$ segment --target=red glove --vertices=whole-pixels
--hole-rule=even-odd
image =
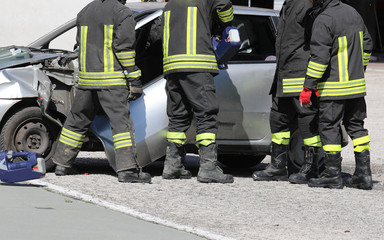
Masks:
[[[315,91],[316,96],[319,96],[318,90],[317,89],[313,90],[307,89],[309,88],[304,87],[299,97],[299,101],[302,106],[311,105],[311,101],[310,99],[313,91],[314,93]]]

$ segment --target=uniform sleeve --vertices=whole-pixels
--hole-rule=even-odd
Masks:
[[[135,27],[136,23],[133,18],[132,13],[130,9],[124,7],[117,15],[118,18],[117,23],[118,23],[115,30],[113,46],[116,56],[118,60],[123,67],[128,73],[127,78],[137,78],[141,76],[141,72],[135,63],[135,57],[136,55],[134,47],[135,43]]]
[[[312,34],[310,44],[310,54],[311,54],[308,65],[307,70],[304,86],[309,89],[317,89],[317,83],[322,77],[328,66],[330,59],[330,54],[332,47],[332,41],[331,30],[329,26],[331,25],[331,18],[325,16],[321,16],[321,19],[319,16],[314,23],[312,30]]]
[[[369,61],[373,47],[372,39],[366,27],[365,28],[363,34],[363,56],[364,68],[366,68],[369,62]]]
[[[231,25],[234,18],[233,11],[232,3],[228,0],[215,0],[214,2],[215,6],[214,7],[218,16],[220,21],[225,25],[229,26]]]

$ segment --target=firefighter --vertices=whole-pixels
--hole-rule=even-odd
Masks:
[[[218,124],[217,116],[218,112],[218,103],[216,97],[213,76],[219,73],[211,38],[215,17],[219,21],[222,27],[230,25],[233,19],[233,10],[231,2],[227,0],[172,0],[165,5],[163,16],[163,65],[166,81],[167,103],[167,112],[169,119],[166,155],[162,177],[165,179],[182,178],[186,179],[191,178],[191,173],[184,166],[185,157],[186,131],[190,126],[193,115],[196,119],[196,143],[200,158],[200,166],[197,178],[199,182],[233,183],[234,179],[231,175],[224,174],[217,164],[217,151],[216,136]]]
[[[272,135],[271,156],[271,162],[264,171],[255,171],[252,176],[255,181],[288,180],[287,164],[288,158],[289,143],[291,135],[291,126],[297,122],[298,129],[302,136],[304,141],[304,163],[299,172],[290,175],[289,180],[291,183],[306,184],[309,178],[318,176],[318,171],[317,162],[321,143],[318,131],[318,105],[315,97],[313,98],[312,105],[306,108],[302,108],[299,102],[299,98],[305,78],[308,59],[309,59],[309,47],[305,40],[305,33],[307,29],[311,27],[312,22],[309,15],[312,5],[308,1],[296,0],[286,0],[283,5],[281,10],[277,33],[276,46],[277,65],[274,80],[270,92],[272,96],[272,106],[270,116],[270,126]]]
[[[366,105],[364,97],[366,95],[365,70],[368,63],[372,49],[372,40],[360,15],[351,7],[337,0],[313,0],[313,6],[317,9],[318,15],[314,21],[310,47],[311,56],[308,65],[306,78],[303,91],[299,96],[305,106],[311,103],[310,96],[315,92],[319,92],[319,130],[325,156],[325,169],[318,178],[310,179],[308,183],[309,187],[320,187],[342,189],[344,185],[341,173],[341,150],[340,121],[344,124],[346,131],[353,141],[356,168],[353,176],[346,181],[347,186],[356,188],[367,189],[372,189],[372,179],[370,167],[370,140],[367,129],[364,128],[364,120],[366,116]]]
[[[130,9],[124,5],[126,1],[121,0],[94,0],[77,14],[77,43],[79,47],[79,78],[73,105],[60,134],[59,141],[53,160],[57,165],[55,174],[61,176],[73,173],[71,167],[86,138],[86,134],[92,121],[99,110],[103,110],[109,118],[111,124],[116,160],[116,169],[119,182],[151,182],[151,176],[147,173],[142,172],[136,161],[134,131],[133,123],[129,111],[129,102],[138,98],[142,93],[141,72],[135,64],[135,53],[134,49],[135,35],[135,23]]]

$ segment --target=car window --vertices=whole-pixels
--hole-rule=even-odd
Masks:
[[[237,27],[239,30],[242,43],[238,53],[232,58],[231,62],[242,61],[276,61],[275,54],[275,29],[270,17],[266,16],[237,15],[236,15],[235,17],[233,25]]]
[[[162,75],[163,71],[163,58],[161,36],[162,36],[161,23],[161,17],[158,17],[140,28],[136,30],[136,44],[135,48],[136,54],[136,65],[141,69],[142,73],[142,78],[141,80],[143,84],[147,83],[158,76]]]
[[[49,44],[49,48],[54,49],[59,49],[63,50],[72,51],[74,50],[74,46],[76,42],[76,28],[72,28],[51,41]]]

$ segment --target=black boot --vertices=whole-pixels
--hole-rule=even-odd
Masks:
[[[167,179],[174,179],[178,178],[183,179],[190,179],[192,176],[191,172],[185,169],[184,165],[186,152],[185,153],[185,149],[183,145],[172,142],[168,142],[166,152],[166,156],[163,169],[162,178]]]
[[[199,150],[200,162],[200,166],[197,178],[198,182],[209,183],[233,183],[234,179],[232,175],[224,174],[221,168],[217,164],[217,145],[214,143],[207,146],[200,145]]]
[[[285,181],[289,178],[287,176],[288,174],[286,166],[288,158],[288,145],[284,145],[273,143],[272,142],[271,158],[271,162],[267,167],[265,170],[259,171],[255,171],[252,176],[255,181]]]
[[[289,181],[290,183],[301,184],[307,184],[308,180],[311,178],[318,178],[318,157],[320,148],[316,147],[304,146],[304,163],[298,173],[294,173],[289,176]]]
[[[148,173],[144,172],[143,173],[141,169],[135,168],[136,169],[131,169],[118,172],[118,180],[119,182],[130,183],[150,183],[151,181],[151,175]]]
[[[373,184],[372,181],[372,176],[370,166],[370,154],[369,150],[363,150],[365,151],[359,153],[355,151],[355,163],[356,161],[355,171],[352,177],[346,180],[346,186],[349,187],[361,189],[368,190],[372,189]]]
[[[342,177],[341,172],[341,162],[342,160],[341,153],[339,152],[334,154],[332,153],[325,153],[325,170],[321,173],[319,178],[313,178],[309,179],[308,184],[309,187],[319,187],[337,189],[342,189],[344,186]]]

